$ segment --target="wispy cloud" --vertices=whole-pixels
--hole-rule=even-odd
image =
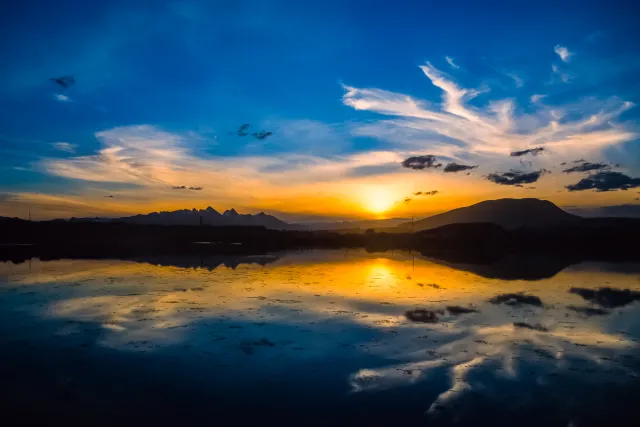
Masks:
[[[571,79],[571,75],[564,71],[560,69],[557,65],[553,64],[551,68],[554,75],[558,78],[564,83],[569,83]]]
[[[532,103],[538,103],[547,96],[543,94],[535,94],[531,96],[530,99]]]
[[[52,143],[52,146],[58,150],[70,153],[75,153],[77,146],[76,144],[72,144],[67,142],[54,142],[56,143]]]
[[[573,56],[573,53],[568,50],[568,48],[560,45],[556,45],[554,48],[555,53],[561,58],[561,60],[568,63],[570,60],[571,56]]]
[[[445,58],[447,62],[451,67],[455,69],[459,69],[460,67],[456,64],[455,63],[453,58],[448,56],[445,57]]]
[[[548,106],[539,104],[533,114],[519,114],[512,99],[494,100],[482,109],[468,104],[470,90],[462,87],[428,63],[420,67],[423,72],[442,93],[442,104],[438,106],[401,94],[373,88],[362,89],[345,85],[344,104],[358,110],[369,111],[392,117],[368,123],[355,131],[359,134],[394,141],[401,139],[406,145],[438,155],[458,159],[471,155],[486,157],[505,155],[517,150],[540,147],[562,154],[600,151],[606,148],[635,138],[638,134],[625,123],[616,123],[616,119],[624,112],[633,107],[633,103],[614,98],[604,100],[588,99],[579,104]],[[568,111],[572,112],[572,119],[563,119]]]
[[[57,101],[62,102],[70,102],[72,101],[71,98],[66,95],[62,94],[54,94],[54,97]]]
[[[516,87],[518,88],[522,88],[524,85],[524,80],[520,76],[515,73],[511,72],[505,72],[505,75],[509,77],[513,80]]]

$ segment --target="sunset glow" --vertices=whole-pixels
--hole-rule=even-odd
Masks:
[[[391,31],[391,39],[382,47],[376,42],[381,26],[364,21],[350,24],[330,17],[326,23],[340,42],[327,41],[317,34],[316,12],[304,9],[282,12],[277,4],[224,9],[215,2],[182,2],[179,6],[137,11],[134,20],[126,5],[114,6],[103,21],[86,16],[60,33],[55,27],[58,18],[15,6],[17,15],[43,22],[29,26],[6,22],[7,52],[21,52],[7,64],[0,87],[3,116],[0,137],[0,216],[42,219],[103,216],[114,217],[169,210],[213,208],[221,212],[233,208],[242,213],[266,212],[294,222],[337,219],[426,216],[488,199],[509,198],[539,198],[588,213],[607,206],[639,206],[638,91],[629,87],[640,68],[636,47],[625,42],[626,32],[601,33],[590,26],[576,28],[569,40],[563,32],[550,32],[537,39],[489,36],[484,29],[466,29],[479,43],[472,48],[457,41],[456,25],[446,25],[447,36],[436,26],[413,23]],[[230,40],[243,39],[241,54],[213,29],[220,27]],[[159,41],[170,37],[172,53],[168,57]],[[140,32],[137,19],[153,22],[148,32]],[[459,11],[434,12],[456,22]],[[421,13],[397,12],[399,22]],[[56,36],[42,48],[35,40],[49,40],[53,32]],[[256,58],[249,72],[246,58]],[[333,9],[328,17],[344,16]],[[438,39],[437,47],[423,41]],[[43,33],[35,35],[27,28],[36,28]],[[281,31],[291,31],[283,42]],[[69,16],[60,9],[60,20]]]

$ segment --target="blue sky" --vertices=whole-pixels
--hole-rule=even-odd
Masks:
[[[386,211],[397,216],[425,214],[496,197],[542,197],[565,206],[597,206],[639,203],[634,179],[640,176],[640,153],[637,124],[640,99],[640,33],[636,20],[640,6],[628,1],[481,2],[269,1],[55,1],[5,1],[0,8],[0,54],[3,59],[0,83],[0,215],[19,215],[26,206],[37,206],[42,218],[76,215],[115,215],[185,207],[237,208],[249,212],[266,210],[293,218],[305,215],[361,217]],[[569,191],[565,188],[595,174],[563,173],[560,164],[583,158],[631,178],[629,189]],[[403,158],[433,154],[443,163],[479,165],[468,175],[402,168]],[[544,171],[530,188],[495,183],[486,177],[513,170],[522,173]],[[268,138],[240,137],[235,133],[243,122],[274,133]],[[508,152],[543,146],[546,154],[513,159]],[[48,80],[72,74],[77,82],[65,89]],[[181,185],[202,187],[203,191],[183,192],[170,189]],[[415,192],[438,190],[438,197],[412,197]]]

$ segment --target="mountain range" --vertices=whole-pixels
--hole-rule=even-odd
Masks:
[[[211,207],[201,210],[191,209],[157,212],[119,218],[72,218],[71,221],[96,222],[120,222],[144,225],[189,225],[232,226],[262,226],[269,229],[286,230],[334,230],[351,231],[372,228],[382,231],[399,232],[421,231],[457,223],[492,223],[509,230],[525,227],[538,227],[549,226],[576,220],[581,218],[568,213],[549,201],[532,198],[508,199],[488,200],[470,206],[459,208],[412,222],[401,219],[351,221],[302,224],[291,224],[263,212],[256,214],[239,214],[234,208],[220,213]]]
[[[115,218],[72,218],[71,221],[96,222],[118,222],[142,225],[199,225],[222,226],[262,226],[266,228],[281,230],[300,229],[298,225],[284,222],[274,216],[261,212],[257,214],[240,214],[234,209],[227,210],[221,213],[209,206],[205,209],[201,210],[193,209],[187,209],[172,211],[153,212],[148,214],[141,214],[127,217]]]

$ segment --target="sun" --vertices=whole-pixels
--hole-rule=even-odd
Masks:
[[[386,212],[392,208],[396,201],[396,197],[394,197],[393,193],[387,189],[383,188],[370,188],[363,191],[362,195],[363,207],[369,212],[380,215]]]

